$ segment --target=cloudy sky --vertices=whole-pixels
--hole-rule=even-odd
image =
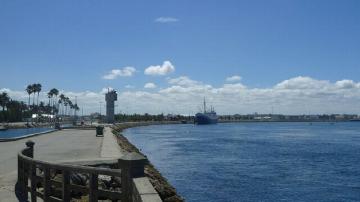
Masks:
[[[272,113],[297,114],[320,113],[360,113],[360,2],[355,0],[339,1],[325,0],[305,1],[296,0],[250,1],[231,0],[221,1],[202,1],[178,0],[167,1],[28,1],[0,1],[0,91],[8,91],[12,98],[27,101],[27,95],[24,90],[27,84],[38,82],[42,84],[44,93],[55,86],[73,100],[76,96],[85,113],[100,111],[100,105],[104,105],[104,93],[107,88],[115,88],[119,93],[116,112],[136,113],[171,113],[192,114],[198,111],[204,96],[220,114]],[[42,98],[47,99],[43,93]]]

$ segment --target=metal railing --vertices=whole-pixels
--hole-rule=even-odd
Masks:
[[[144,167],[148,160],[141,155],[136,153],[130,153],[117,160],[116,169],[86,166],[84,165],[75,165],[60,163],[52,163],[34,159],[34,142],[29,141],[25,143],[27,147],[18,153],[18,179],[16,187],[16,191],[19,201],[29,201],[29,196],[32,202],[36,202],[38,198],[43,199],[43,201],[59,201],[70,202],[75,192],[79,193],[83,196],[88,196],[88,201],[93,202],[99,199],[108,199],[114,201],[128,202],[133,201],[133,178],[144,177]],[[99,176],[107,176],[113,179],[117,178],[120,183],[120,188],[116,190],[110,190],[99,188]],[[74,183],[71,177],[75,174],[80,174],[87,177],[86,183]]]

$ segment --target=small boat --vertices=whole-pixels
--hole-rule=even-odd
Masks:
[[[187,124],[188,123],[187,120],[181,120],[181,124]]]
[[[360,118],[356,119],[352,119],[349,121],[356,122],[360,122]]]
[[[204,97],[204,104],[203,102],[204,107],[204,111],[196,114],[195,117],[195,123],[200,125],[209,124],[216,124],[218,121],[218,117],[216,113],[213,108],[212,106],[209,112],[206,107],[206,102]]]

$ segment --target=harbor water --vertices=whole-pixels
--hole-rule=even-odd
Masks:
[[[312,201],[360,201],[360,122],[348,122],[346,123],[250,123],[231,123],[211,125],[159,125],[133,128],[125,130],[124,135],[143,152],[158,169],[187,201]]]
[[[17,138],[30,135],[33,134],[39,133],[46,132],[54,130],[53,128],[47,127],[43,127],[39,128],[29,128],[13,129],[9,129],[4,131],[0,131],[0,139],[6,139]]]

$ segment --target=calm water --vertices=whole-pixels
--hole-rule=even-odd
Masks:
[[[139,127],[126,130],[124,135],[144,152],[151,161],[187,201],[319,201],[360,201],[360,123],[337,123],[333,125],[326,123],[315,123],[311,125],[307,123],[233,123],[202,126],[188,125],[170,125]]]
[[[5,131],[0,131],[0,139],[19,137],[28,135],[36,133],[44,132],[54,130],[53,128],[25,128],[23,129],[9,129]]]

